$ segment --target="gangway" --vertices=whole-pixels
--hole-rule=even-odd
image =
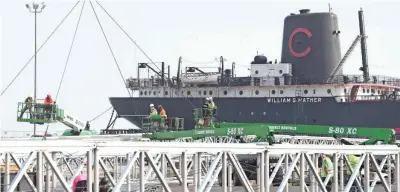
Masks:
[[[37,124],[51,123],[55,123],[60,122],[70,128],[65,131],[62,135],[64,136],[81,135],[95,135],[97,134],[94,130],[90,130],[90,126],[89,122],[86,123],[73,116],[68,114],[64,109],[59,108],[59,106],[55,104],[47,104],[34,102],[30,108],[27,104],[23,102],[19,102],[17,110],[17,122],[25,122]]]

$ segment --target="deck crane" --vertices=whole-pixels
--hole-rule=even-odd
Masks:
[[[94,135],[98,134],[94,130],[90,130],[90,125],[88,121],[86,123],[71,115],[64,110],[60,108],[55,104],[50,105],[42,103],[33,103],[31,110],[31,113],[29,113],[29,110],[25,110],[25,113],[21,116],[22,111],[26,108],[26,103],[20,102],[17,109],[17,122],[24,122],[40,124],[51,123],[55,123],[60,122],[70,128],[65,130],[61,136],[73,136]]]

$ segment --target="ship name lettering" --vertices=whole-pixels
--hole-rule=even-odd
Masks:
[[[314,97],[307,97],[289,98],[285,98],[281,97],[283,98],[267,98],[267,102],[270,103],[320,103],[322,102],[322,98]]]

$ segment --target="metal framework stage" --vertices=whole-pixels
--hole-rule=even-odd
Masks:
[[[4,191],[15,191],[18,183],[24,178],[30,186],[32,191],[52,191],[58,186],[64,191],[71,191],[73,178],[83,172],[87,173],[88,177],[87,191],[98,191],[98,185],[90,185],[99,183],[101,173],[108,177],[113,187],[113,191],[149,191],[158,189],[164,191],[193,191],[197,192],[210,191],[219,179],[223,191],[233,191],[233,180],[238,179],[246,191],[268,192],[273,191],[288,191],[290,186],[296,178],[300,186],[300,191],[327,191],[324,187],[332,176],[332,191],[349,191],[353,183],[367,191],[372,190],[379,181],[386,191],[400,191],[400,186],[397,182],[400,174],[400,149],[394,145],[355,146],[335,145],[318,145],[282,144],[271,146],[261,143],[238,144],[234,143],[191,143],[171,142],[167,143],[155,142],[107,141],[64,140],[28,141],[0,141],[0,152],[5,163],[4,179],[2,185]],[[320,153],[333,155],[334,172],[323,181],[319,175],[317,158]],[[254,185],[249,181],[241,161],[243,156],[256,158],[256,184]],[[347,183],[344,179],[343,164],[349,164],[348,156],[352,154],[360,155],[360,160]],[[278,175],[279,170],[284,170],[279,187],[272,189],[272,184]],[[14,164],[20,168],[12,180],[9,164]],[[37,181],[33,183],[28,174],[32,169],[36,170]],[[364,179],[357,177],[358,172],[363,165]],[[272,161],[272,156],[277,157],[277,161]],[[383,169],[386,164],[389,169]]]

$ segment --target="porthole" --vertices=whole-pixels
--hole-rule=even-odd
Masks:
[[[266,114],[266,112],[263,112],[264,117]]]
[[[316,94],[316,90],[314,88],[313,93],[314,94]]]
[[[255,74],[258,74],[259,73],[257,69],[255,72]]]
[[[344,90],[344,93],[348,92],[347,91],[346,87]]]
[[[207,91],[203,91],[203,94],[206,95],[207,93]]]
[[[145,91],[144,94],[147,95],[147,91]]]
[[[283,94],[285,92],[282,90],[280,90],[280,94]]]
[[[198,95],[201,95],[201,91],[198,91]]]
[[[239,91],[239,94],[242,95],[243,95],[243,91]]]
[[[143,95],[143,91],[140,91],[140,95]]]
[[[257,91],[256,89],[255,94],[258,95],[259,93],[258,89]]]
[[[223,92],[225,94],[223,95],[227,95],[228,92],[226,90]]]
[[[187,95],[190,95],[192,93],[189,91],[187,91]]]
[[[327,93],[330,94],[331,93],[331,89],[327,89]]]
[[[308,90],[304,90],[304,94],[308,94]]]
[[[271,92],[272,94],[276,94],[274,93],[277,91],[273,90]]]
[[[168,91],[165,91],[164,94],[167,95],[168,95]]]
[[[365,93],[365,89],[363,89],[363,93]]]
[[[279,70],[279,73],[282,74],[284,72],[281,70]]]
[[[371,90],[367,89],[367,93],[371,92],[369,91]]]
[[[254,112],[251,112],[251,116],[255,115],[254,114]]]
[[[209,95],[212,95],[214,93],[211,91],[209,91]]]
[[[371,93],[375,93],[375,89],[371,89]]]
[[[156,95],[156,91],[153,91],[153,95]]]

